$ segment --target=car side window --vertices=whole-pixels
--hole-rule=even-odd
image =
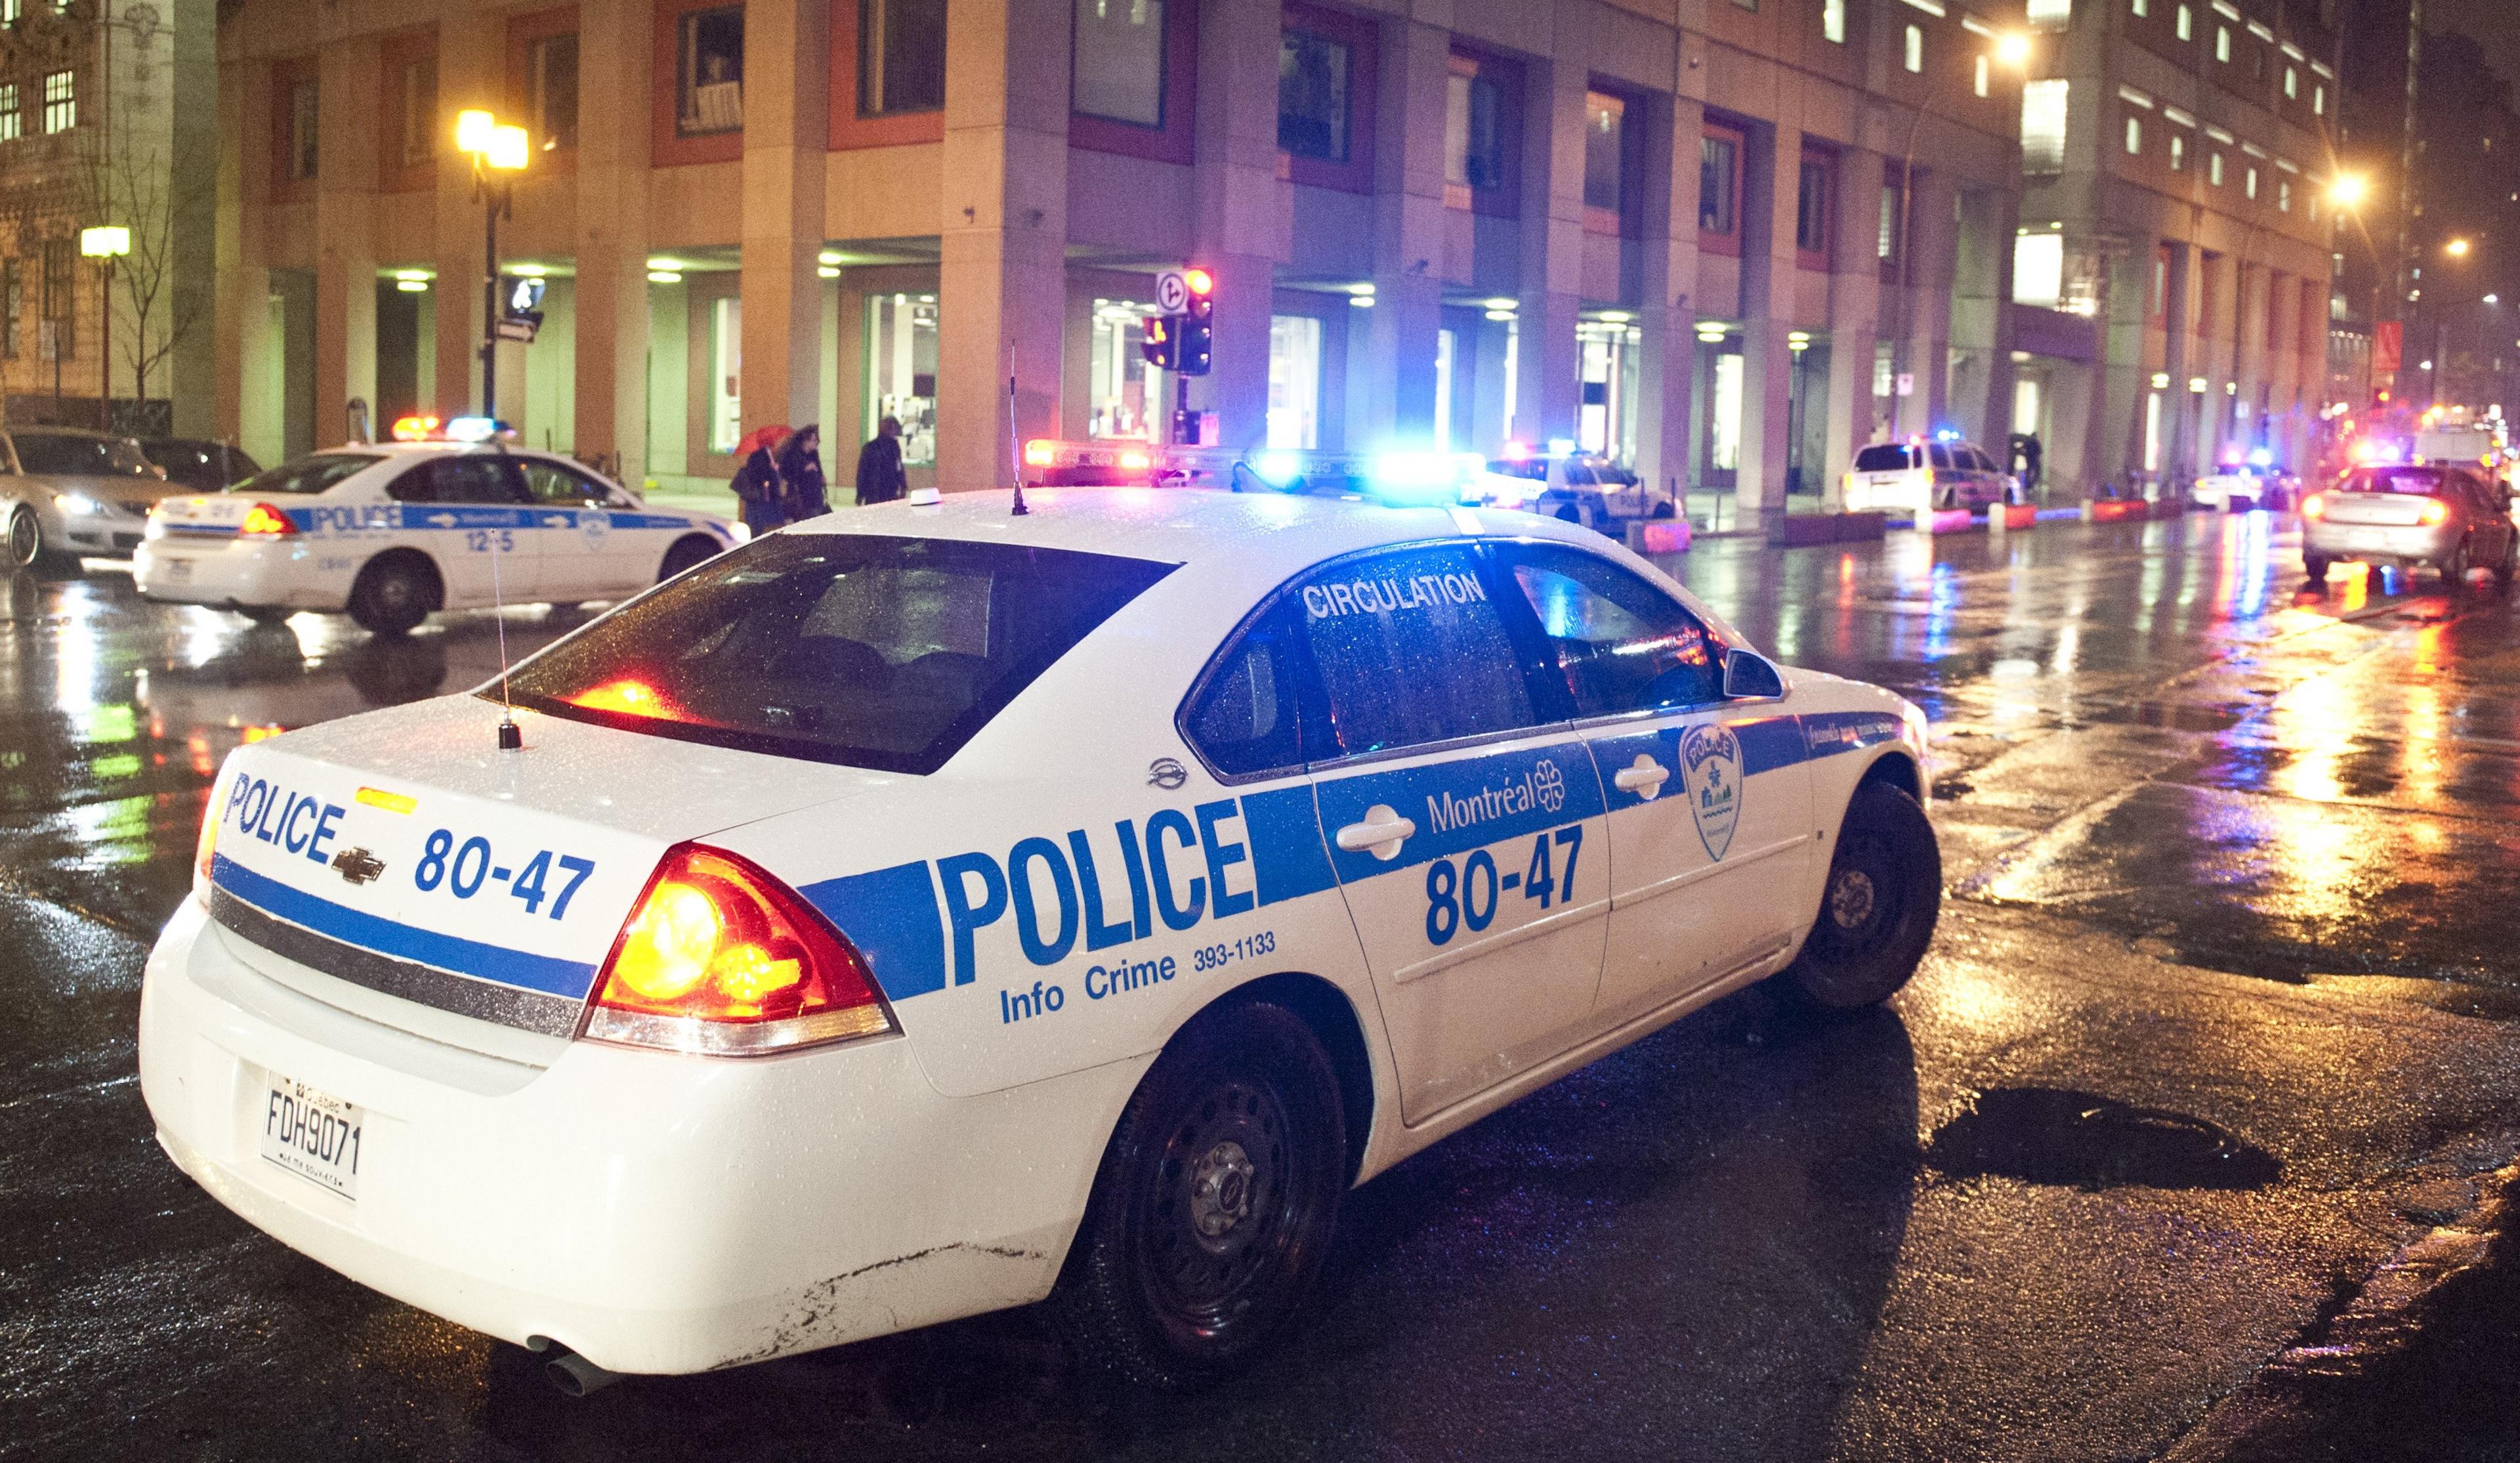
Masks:
[[[1575,548],[1533,544],[1505,549],[1512,576],[1537,619],[1549,670],[1562,677],[1577,716],[1586,717],[1710,704],[1722,699],[1722,646],[1691,612],[1664,591],[1618,565]]]
[[[1563,480],[1569,485],[1598,485],[1597,476],[1589,465],[1569,460],[1563,467]]]
[[[1306,761],[1335,755],[1335,746],[1320,719],[1320,696],[1304,654],[1301,599],[1290,595],[1230,641],[1215,660],[1183,722],[1190,742],[1214,770],[1226,776],[1254,776],[1299,770]]]
[[[1290,597],[1298,606],[1306,649],[1319,676],[1335,755],[1352,755],[1538,725],[1530,686],[1475,553],[1464,544],[1392,551],[1325,568],[1299,581]]]
[[[1931,467],[1941,470],[1950,470],[1955,467],[1949,450],[1945,445],[1935,444],[1929,448]]]
[[[522,459],[519,464],[528,491],[537,504],[550,507],[600,508],[612,506],[608,489],[584,475],[559,464],[539,459]]]
[[[509,461],[489,454],[436,457],[394,480],[387,487],[388,495],[399,502],[512,506],[531,502]]]

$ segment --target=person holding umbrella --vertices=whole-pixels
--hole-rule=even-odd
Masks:
[[[785,486],[787,521],[797,522],[830,513],[826,476],[819,455],[819,427],[809,424],[797,430],[777,448],[773,460]]]
[[[785,425],[768,425],[746,434],[732,451],[740,464],[730,485],[741,504],[741,519],[755,538],[788,523],[787,491],[772,452],[793,433]]]

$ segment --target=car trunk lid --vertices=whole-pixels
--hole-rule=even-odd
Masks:
[[[2422,523],[2422,510],[2433,498],[2402,492],[2344,490],[2326,495],[2323,516],[2329,523],[2369,526],[2416,526]]]

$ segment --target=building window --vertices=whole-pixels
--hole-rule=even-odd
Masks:
[[[1319,409],[1322,372],[1322,320],[1311,315],[1273,315],[1271,322],[1266,437],[1268,447],[1306,450],[1320,446]],[[1438,411],[1442,410],[1443,392],[1438,393]],[[1438,441],[1445,435],[1439,428]]]
[[[2021,136],[2025,173],[2048,175],[2062,172],[2065,154],[2069,83],[2063,78],[2033,80],[2023,85]]]
[[[22,296],[22,264],[19,258],[13,256],[0,261],[0,355],[10,359],[18,359],[22,350],[21,318]]]
[[[2131,0],[2131,6],[2132,14],[2138,19],[2148,17],[2148,0]]]
[[[2282,88],[2284,97],[2288,100],[2298,100],[2298,72],[2296,68],[2288,66],[2284,69]]]
[[[2315,84],[2313,97],[2314,107],[2314,115],[2324,115],[2324,89],[2323,84]]]
[[[1912,23],[1905,26],[1904,59],[1905,69],[1912,73],[1921,73],[1923,67],[1923,33],[1920,26]]]
[[[2029,0],[2026,18],[2030,24],[2041,29],[2065,29],[2071,23],[2072,0]]]
[[[742,434],[741,391],[742,352],[742,303],[740,296],[730,295],[718,297],[710,303],[710,344],[711,377],[709,385],[708,450],[716,454],[731,454]]]
[[[1822,26],[1823,39],[1828,42],[1841,44],[1845,42],[1846,24],[1846,0],[1822,0]]]
[[[2152,320],[2159,321],[2166,318],[2170,249],[2166,244],[2156,247],[2147,304],[2147,314]]]
[[[944,104],[947,0],[862,0],[859,12],[858,85],[857,108],[859,116],[868,117],[941,110]]]
[[[1728,130],[1719,133],[1711,128],[1701,137],[1698,223],[1702,234],[1730,237],[1736,234],[1739,176],[1740,135]]]
[[[2229,63],[2231,55],[2231,32],[2228,26],[2218,25],[2215,49],[2216,59],[2219,63]]]
[[[1988,56],[1981,54],[1974,58],[1973,91],[1978,98],[1987,98],[1990,94],[1991,63]]]
[[[1613,94],[1588,92],[1586,100],[1586,142],[1584,191],[1588,227],[1597,232],[1615,233],[1620,227],[1629,158],[1626,99]]]
[[[1165,68],[1164,0],[1075,0],[1073,26],[1072,108],[1077,114],[1150,128],[1163,127]]]
[[[574,31],[538,37],[527,48],[525,106],[530,141],[537,150],[570,150],[577,146],[579,36]]]
[[[2219,187],[2223,185],[2225,176],[2225,156],[2217,152],[2209,155],[2209,165],[2208,169],[2209,183],[2214,186]]]
[[[2193,33],[2191,6],[2182,3],[2177,7],[2175,22],[2177,38],[2182,41],[2191,40]]]
[[[1308,30],[1282,29],[1280,58],[1279,147],[1294,157],[1343,163],[1350,160],[1351,47],[1339,41]]]
[[[19,106],[18,89],[15,83],[0,83],[0,141],[18,140],[22,135],[22,121]]]
[[[2053,309],[2063,295],[2063,237],[2054,229],[2021,233],[2016,236],[2012,297],[2016,303]]]
[[[398,101],[401,131],[399,163],[404,169],[428,164],[435,156],[435,127],[437,81],[435,57],[431,56],[416,60],[401,68]]]
[[[318,81],[312,76],[296,79],[289,90],[285,119],[287,135],[283,160],[286,180],[292,182],[314,180],[318,171]],[[46,77],[45,131],[53,132],[53,77]]]
[[[861,434],[871,438],[884,417],[900,423],[904,465],[932,468],[935,460],[937,339],[937,306],[933,297],[889,292],[867,296],[867,393]]]
[[[2125,132],[2125,151],[2132,156],[2141,155],[2141,128],[2139,116],[2131,114],[2126,117]]]
[[[77,257],[75,240],[67,238],[44,241],[42,248],[42,309],[44,324],[50,335],[49,358],[66,361],[75,357],[75,321],[74,269]]]
[[[1881,194],[1878,222],[1876,254],[1886,266],[1894,262],[1898,229],[1901,190],[1898,184],[1885,180]],[[1885,389],[1874,392],[1877,396],[1889,394]]]
[[[2245,170],[2244,192],[2247,199],[2254,200],[2258,197],[2259,187],[2259,169],[2251,164]]]
[[[2267,73],[2267,52],[2265,46],[2252,46],[2252,67],[2254,79],[2265,80]]]
[[[2277,191],[2277,200],[2278,211],[2289,212],[2291,205],[2291,186],[2288,180],[2278,178]]]
[[[1446,181],[1452,189],[1466,190],[1470,195],[1502,189],[1505,181],[1505,146],[1500,87],[1472,62],[1465,70],[1462,58],[1455,57],[1456,64],[1448,79],[1446,121]]]
[[[743,10],[741,4],[688,12],[678,18],[676,134],[691,137],[740,132],[743,124],[742,94]]]
[[[52,135],[70,130],[77,123],[74,73],[69,70],[48,72],[43,79],[43,133]],[[314,128],[312,124],[313,81],[299,84],[307,100],[305,108],[306,124],[299,129],[303,147],[308,160],[306,170],[296,176],[313,177]]]
[[[1796,244],[1799,253],[1816,256],[1824,265],[1828,242],[1828,222],[1834,171],[1828,159],[1807,155],[1800,160],[1797,194]]]

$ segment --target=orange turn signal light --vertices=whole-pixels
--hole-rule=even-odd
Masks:
[[[298,532],[296,526],[289,519],[284,511],[272,505],[257,503],[249,508],[239,529],[242,534],[272,536],[293,535]]]

